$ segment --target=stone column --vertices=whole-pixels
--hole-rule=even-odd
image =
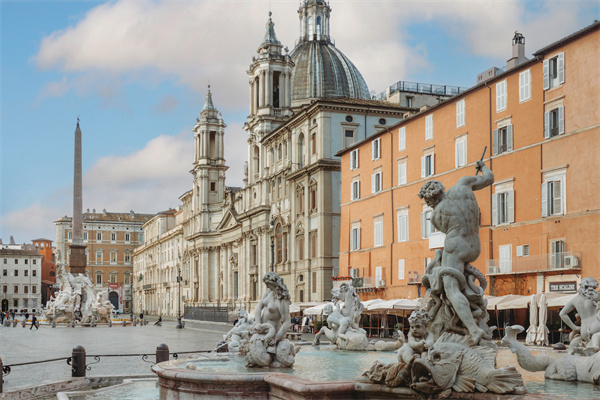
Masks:
[[[72,237],[72,243],[70,247],[71,252],[69,269],[72,274],[81,274],[85,273],[86,267],[86,258],[85,251],[86,247],[83,242],[83,222],[82,199],[82,142],[81,131],[78,118],[75,132],[74,145],[74,173],[73,196],[73,217],[72,224],[73,228]]]
[[[266,75],[267,77],[266,89],[267,95],[267,105],[271,107],[274,103],[273,102],[273,71],[269,70]]]
[[[264,106],[264,71],[259,71],[259,79],[258,83],[259,95],[259,102],[258,107],[260,108]]]

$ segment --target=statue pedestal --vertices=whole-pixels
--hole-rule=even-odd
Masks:
[[[85,253],[86,247],[85,245],[75,244],[71,244],[70,247],[71,252],[70,257],[69,273],[74,274],[84,274],[86,269],[87,262]]]

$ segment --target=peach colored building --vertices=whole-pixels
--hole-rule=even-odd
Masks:
[[[574,293],[583,277],[600,278],[600,253],[597,240],[600,229],[600,156],[600,79],[597,73],[597,65],[600,58],[600,23],[595,23],[536,52],[532,60],[511,58],[506,72],[494,73],[486,80],[458,95],[420,112],[338,153],[342,159],[340,258],[340,276],[351,276],[363,300],[374,298],[414,298],[425,293],[419,282],[425,266],[435,249],[443,246],[443,233],[435,232],[428,219],[430,210],[417,194],[425,182],[436,178],[448,189],[462,176],[475,174],[475,164],[487,146],[484,160],[495,176],[494,184],[476,193],[481,215],[480,235],[482,252],[474,265],[487,275],[489,285],[486,292],[495,295],[552,292]],[[512,51],[524,45],[524,38],[515,36]]]

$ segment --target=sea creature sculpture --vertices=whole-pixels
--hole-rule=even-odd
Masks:
[[[545,377],[549,379],[586,382],[600,385],[600,351],[589,356],[579,355],[566,355],[560,358],[554,358],[546,354],[533,355],[530,350],[521,343],[517,341],[516,335],[524,330],[523,326],[517,325],[507,326],[505,330],[505,335],[502,340],[502,344],[506,345],[511,351],[517,355],[517,360],[520,366],[524,369],[532,372],[545,371]]]
[[[452,390],[459,392],[478,392],[511,393],[523,386],[523,381],[521,376],[514,366],[495,369],[496,350],[486,346],[469,347],[469,337],[450,333],[444,333],[429,350],[426,358],[421,357],[414,360],[411,367],[412,382],[409,386],[418,393],[433,394],[441,393],[442,397],[448,396]]]

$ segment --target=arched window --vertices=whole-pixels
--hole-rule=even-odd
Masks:
[[[298,144],[298,160],[299,168],[300,168],[304,167],[305,157],[305,144],[304,135],[301,133],[299,137]]]
[[[281,160],[283,156],[283,152],[282,145],[281,142],[278,146],[278,160]]]
[[[321,24],[321,18],[319,15],[316,20],[316,28],[317,40],[321,40],[321,31],[322,33]]]
[[[276,242],[277,260],[277,264],[279,264],[283,262],[283,235],[282,228],[281,224],[278,224],[276,228]]]
[[[258,146],[254,146],[253,157],[253,173],[257,175],[260,171],[260,154]]]
[[[310,17],[308,19],[308,28],[309,40],[312,39],[313,33],[313,19],[314,18]]]

